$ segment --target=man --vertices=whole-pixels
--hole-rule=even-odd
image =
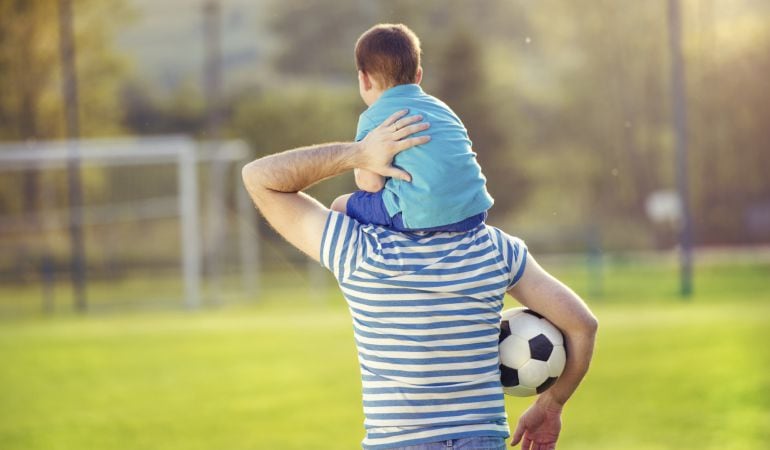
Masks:
[[[407,110],[393,114],[358,143],[335,143],[297,149],[261,158],[243,167],[243,180],[256,206],[272,226],[293,245],[332,271],[340,284],[352,314],[362,376],[366,433],[363,445],[365,449],[434,449],[459,447],[469,449],[502,449],[508,431],[495,355],[503,293],[509,293],[521,303],[546,317],[563,331],[569,353],[563,376],[520,417],[511,445],[521,442],[524,450],[554,450],[560,430],[562,408],[588,370],[598,322],[580,298],[539,266],[522,241],[484,224],[466,233],[400,233],[373,225],[363,226],[343,214],[331,211],[301,191],[315,183],[360,167],[386,177],[410,178],[407,173],[390,165],[395,154],[430,140],[429,136],[409,137],[430,127],[419,116],[405,117]]]

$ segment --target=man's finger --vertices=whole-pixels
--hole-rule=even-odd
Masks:
[[[402,117],[409,112],[408,111],[407,109],[403,109],[398,111],[394,113],[385,120],[380,126],[383,127],[387,127],[395,123],[398,119]]]
[[[394,137],[396,140],[400,140],[415,133],[422,131],[430,127],[430,123],[426,122],[422,122],[401,128],[395,133]]]
[[[411,182],[411,177],[409,173],[395,167],[391,167],[391,168],[384,170],[382,174],[384,176],[402,180],[404,181]]]
[[[511,444],[513,446],[517,445],[520,441],[524,433],[524,429],[523,425],[519,422],[513,436]]]
[[[412,115],[414,116],[409,116],[398,120],[394,125],[396,130],[400,130],[413,123],[418,122],[423,119],[422,115]]]
[[[421,136],[419,137],[411,138],[407,139],[403,139],[397,142],[396,143],[396,148],[397,152],[399,152],[415,146],[427,143],[431,139],[430,136]]]
[[[531,450],[532,442],[532,441],[528,436],[524,436],[522,443],[522,450]]]

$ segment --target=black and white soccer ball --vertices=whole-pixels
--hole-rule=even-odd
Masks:
[[[527,308],[521,307],[502,311],[501,329],[499,343],[501,380],[505,394],[514,396],[525,397],[542,393],[555,383],[565,367],[566,359],[566,351],[563,335],[553,324],[539,314]]]

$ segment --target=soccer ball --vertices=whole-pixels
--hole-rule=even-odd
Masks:
[[[522,397],[540,394],[553,385],[562,372],[566,362],[566,351],[563,335],[554,325],[538,313],[523,307],[506,310],[502,312],[501,330],[499,340],[499,347],[501,380],[505,394]]]

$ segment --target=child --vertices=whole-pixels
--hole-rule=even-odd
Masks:
[[[422,78],[419,38],[403,24],[379,24],[366,31],[357,41],[355,50],[360,96],[369,107],[359,118],[356,141],[360,141],[374,128],[396,111],[408,108],[410,116],[418,114],[430,123],[431,141],[398,154],[392,163],[412,176],[411,182],[389,178],[361,169],[355,170],[355,179],[360,191],[339,197],[332,205],[332,209],[346,214],[362,223],[380,225],[399,231],[468,231],[481,224],[494,201],[485,188],[486,181],[476,160],[467,131],[460,120],[446,104],[422,91],[419,85]]]

